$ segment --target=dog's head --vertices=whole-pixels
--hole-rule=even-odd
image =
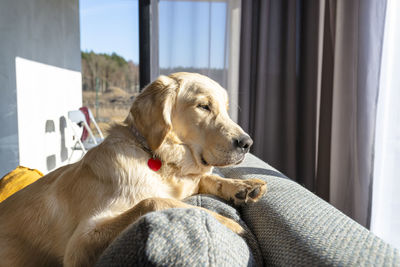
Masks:
[[[241,162],[252,144],[251,138],[235,123],[231,120],[228,114],[228,97],[226,91],[216,82],[202,75],[190,73],[176,73],[169,76],[162,76],[146,87],[140,95],[135,99],[126,122],[133,123],[140,133],[145,137],[150,148],[154,151],[158,149],[168,135],[172,133],[184,144],[190,148],[198,164],[205,166],[225,166]]]

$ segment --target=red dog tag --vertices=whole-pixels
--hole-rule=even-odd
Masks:
[[[148,165],[150,169],[154,171],[158,171],[161,168],[162,164],[161,160],[156,158],[150,158],[148,161]]]

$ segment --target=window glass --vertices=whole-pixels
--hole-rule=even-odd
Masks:
[[[216,81],[227,90],[230,101],[230,105],[229,114],[234,121],[237,121],[238,115],[238,88],[239,66],[240,36],[240,24],[241,0],[199,1],[161,0],[159,4],[159,58],[160,74],[167,74],[182,71],[200,73],[207,76]]]
[[[159,4],[159,61],[161,74],[168,74],[173,72],[182,71],[202,73],[217,81],[224,86],[226,85],[227,26],[226,22],[227,16],[227,3],[224,1],[217,2],[213,1],[171,1],[161,0]]]
[[[139,88],[138,65],[139,56],[138,25],[138,0],[80,0],[80,25],[81,37],[82,71],[83,105],[90,108],[103,132],[109,125],[113,121],[122,121],[126,116],[134,97],[138,92]]]

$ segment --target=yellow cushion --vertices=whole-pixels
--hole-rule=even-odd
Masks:
[[[31,169],[22,166],[18,166],[18,167],[4,176],[0,181],[0,202],[1,202],[16,192],[20,190],[34,182],[43,176],[43,173],[35,169]]]

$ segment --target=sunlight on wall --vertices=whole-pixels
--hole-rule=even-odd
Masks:
[[[17,107],[18,116],[19,164],[27,167],[39,169],[41,172],[46,173],[60,166],[68,163],[68,158],[71,152],[72,136],[71,132],[67,124],[67,119],[68,111],[77,109],[82,106],[81,77],[81,73],[33,61],[18,57],[16,57]]]

